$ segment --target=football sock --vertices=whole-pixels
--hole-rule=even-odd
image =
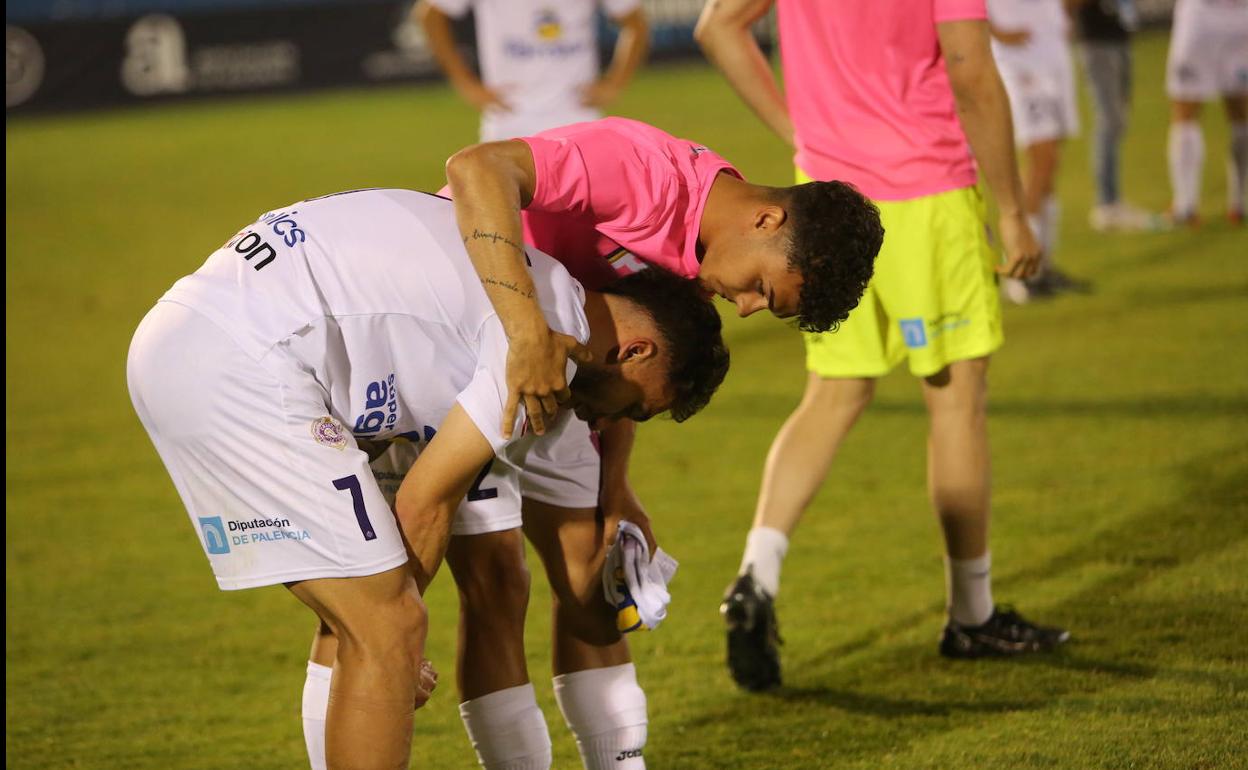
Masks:
[[[778,595],[781,568],[789,545],[789,537],[779,530],[769,527],[760,526],[752,528],[747,537],[746,546],[738,575],[751,571],[757,584],[773,598]]]
[[[609,667],[584,670],[554,677],[554,694],[568,726],[574,735],[586,770],[644,770],[643,748],[647,737],[647,702],[644,692],[637,683],[634,664],[629,663]]]
[[[327,770],[325,746],[326,720],[333,668],[309,661],[307,665],[307,674],[303,691],[302,704],[302,718],[306,749],[312,770]]]
[[[1246,181],[1248,183],[1248,122],[1231,124],[1231,145],[1230,156],[1228,160],[1228,198],[1229,208],[1235,209],[1243,213],[1245,208]]]
[[[986,552],[983,556],[972,559],[959,560],[946,557],[946,574],[948,613],[952,620],[963,626],[980,626],[991,617],[994,608],[991,590],[991,579],[990,572],[991,560],[990,553]]]
[[[1039,277],[1043,272],[1047,265],[1048,259],[1047,251],[1045,245],[1048,239],[1047,228],[1047,223],[1043,213],[1043,205],[1039,212],[1028,214],[1028,221],[1036,240],[1042,251],[1040,261],[1040,267],[1037,273],[1033,278]]]
[[[1203,134],[1199,124],[1194,121],[1171,122],[1169,135],[1168,150],[1170,174],[1173,193],[1172,212],[1176,217],[1187,217],[1196,213],[1199,201],[1201,175],[1205,151]]]
[[[480,764],[485,770],[548,770],[552,761],[551,742],[544,717],[536,701],[534,686],[531,683],[501,690],[461,703],[459,707],[461,717]]]

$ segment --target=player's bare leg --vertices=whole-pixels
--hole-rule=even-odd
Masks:
[[[1227,207],[1228,216],[1232,223],[1238,225],[1243,224],[1245,211],[1248,206],[1248,93],[1225,95],[1224,100],[1225,111],[1230,125],[1231,144],[1228,158]]]
[[[333,663],[335,671],[331,688],[326,723],[326,758],[329,769],[406,768],[410,757],[413,711],[427,696],[420,687],[420,674],[427,623],[425,608],[406,565],[373,576],[308,580],[290,584],[288,588],[332,630],[338,641]]]
[[[1168,143],[1168,158],[1172,195],[1170,216],[1175,224],[1195,226],[1198,222],[1198,215],[1201,181],[1205,152],[1203,132],[1199,123],[1201,102],[1174,100],[1171,104],[1171,120]]]
[[[461,717],[483,768],[512,767],[545,768],[550,766],[551,752],[548,729],[529,680],[524,649],[524,625],[531,583],[524,556],[523,538],[519,528],[500,532],[452,537],[446,557],[460,594],[460,619],[457,670]]]
[[[780,685],[778,634],[773,602],[779,588],[781,567],[791,534],[822,483],[843,440],[872,399],[876,380],[865,378],[823,378],[811,372],[801,402],[777,434],[767,458],[754,521],[737,578],[727,592],[720,610],[728,624],[728,664],[734,680],[745,689],[762,690]]]
[[[928,480],[929,496],[943,532],[947,555],[954,560],[978,559],[988,552],[990,468],[987,427],[987,357],[953,363],[937,374],[923,379],[923,392],[930,419],[928,447]],[[989,594],[986,608],[976,617],[965,618],[972,626],[982,623],[991,612],[991,598]]]
[[[946,576],[949,619],[941,641],[941,653],[951,657],[977,657],[1051,650],[1070,636],[1062,629],[1035,626],[1010,610],[996,610],[992,597],[988,538],[990,511],[990,464],[987,425],[987,383],[988,357],[956,362],[923,380],[923,393],[929,413],[928,472],[929,495],[944,535],[946,555]]]
[[[619,522],[603,519],[594,508],[566,508],[526,499],[524,505],[524,532],[543,560],[551,587],[554,643],[553,666],[555,694],[570,730],[575,734],[585,768],[589,770],[631,770],[644,767],[643,750],[647,735],[646,698],[637,681],[627,644],[617,627],[615,611],[604,598],[601,577],[607,549],[606,539]]]

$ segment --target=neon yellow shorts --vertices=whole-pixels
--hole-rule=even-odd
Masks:
[[[835,332],[805,334],[807,370],[826,378],[881,377],[907,358],[911,373],[922,378],[936,373],[952,362],[987,356],[1003,343],[1001,308],[994,266],[998,260],[987,239],[985,203],[977,187],[966,187],[906,201],[877,201],[886,235],[875,264],[874,274],[860,302]],[[812,181],[799,169],[797,183]]]

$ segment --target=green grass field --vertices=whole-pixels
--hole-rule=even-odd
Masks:
[[[1225,120],[1210,109],[1203,229],[1153,235],[1101,237],[1085,226],[1091,190],[1084,141],[1070,143],[1060,193],[1066,214],[1059,261],[1097,284],[1095,293],[1007,311],[1008,344],[992,365],[996,594],[1038,619],[1070,626],[1075,640],[1059,655],[1014,662],[954,663],[935,655],[944,602],[939,538],[924,491],[925,416],[915,381],[900,371],[882,382],[876,403],[853,433],[791,548],[781,603],[786,688],[764,696],[739,693],[726,676],[717,603],[737,564],[769,441],[802,392],[802,345],[793,330],[767,317],[727,321],[734,371],[708,412],[684,426],[663,423],[643,428],[632,467],[662,542],[681,562],[670,619],[658,633],[632,637],[650,707],[652,768],[1227,768],[1248,766],[1248,236],[1223,219]],[[437,188],[444,158],[475,135],[475,118],[447,90],[437,87],[342,92],[11,120],[6,130],[6,766],[14,768],[296,768],[304,763],[298,705],[312,616],[280,587],[227,594],[217,591],[186,515],[129,405],[123,362],[132,329],[157,296],[257,213],[308,196],[367,185]],[[706,66],[690,65],[646,71],[617,110],[710,144],[757,181],[785,183],[792,175],[787,155]],[[1125,173],[1129,198],[1158,211],[1167,204],[1164,36],[1147,35],[1137,44],[1137,94]],[[430,655],[444,672],[444,690],[418,715],[414,766],[469,769],[475,762],[458,717],[451,676],[457,610],[449,573],[431,587]],[[530,665],[550,724],[558,769],[580,766],[549,689],[548,604],[544,580],[536,575],[529,633]]]

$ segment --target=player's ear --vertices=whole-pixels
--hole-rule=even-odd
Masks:
[[[784,207],[771,203],[767,203],[758,207],[755,212],[753,222],[754,229],[766,232],[770,234],[779,230],[788,219],[788,214]]]
[[[643,337],[638,337],[621,344],[618,358],[620,362],[628,361],[639,363],[652,359],[658,354],[658,345],[651,339]]]

